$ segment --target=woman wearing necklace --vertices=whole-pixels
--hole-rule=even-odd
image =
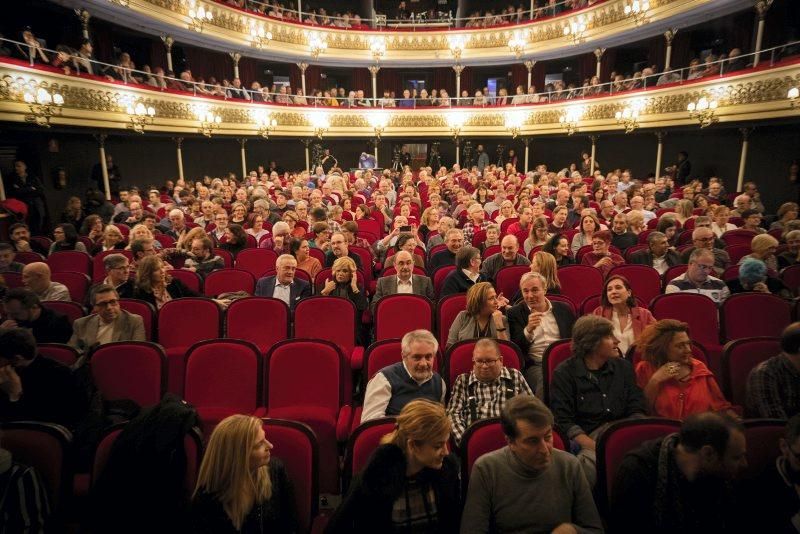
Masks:
[[[619,348],[622,354],[626,354],[628,350],[636,341],[646,327],[656,322],[654,317],[648,309],[638,306],[629,282],[625,277],[618,275],[613,275],[606,280],[601,297],[601,305],[594,309],[592,314],[604,317],[610,320],[614,327],[614,335],[619,341]]]
[[[488,337],[496,339],[508,340],[508,320],[501,310],[508,305],[508,300],[501,295],[497,295],[493,286],[487,282],[479,282],[469,289],[466,296],[466,310],[459,312],[450,328],[447,341],[447,347],[461,340]]]

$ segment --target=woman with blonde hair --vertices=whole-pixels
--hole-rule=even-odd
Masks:
[[[125,250],[130,250],[133,241],[138,240],[145,240],[149,239],[153,240],[154,247],[159,250],[162,246],[159,242],[154,239],[153,232],[144,224],[136,224],[131,230],[129,236],[129,242]]]
[[[531,264],[530,268],[531,272],[536,272],[542,275],[547,280],[547,294],[560,294],[561,287],[557,272],[558,266],[555,257],[550,253],[543,251],[538,251],[531,257]]]
[[[363,288],[360,287],[357,280],[357,268],[355,263],[351,258],[344,256],[335,260],[332,266],[332,279],[327,279],[324,286],[319,293],[324,296],[332,296],[346,298],[354,303],[358,312],[361,313],[367,308],[368,303]]]
[[[381,443],[353,484],[328,524],[326,532],[347,534],[403,532],[435,532],[445,534],[458,533],[460,518],[460,496],[457,461],[449,455],[447,443],[452,428],[443,405],[423,398],[408,402],[397,417],[394,430],[382,438]]]
[[[729,222],[730,218],[730,208],[721,205],[716,207],[712,216],[713,220],[711,228],[717,238],[721,238],[724,233],[728,231],[738,229],[735,225]]]
[[[282,462],[277,459],[271,459],[272,444],[266,439],[262,421],[258,418],[246,415],[233,415],[221,421],[211,434],[200,468],[190,510],[193,533],[257,533],[272,532],[291,533],[297,530],[296,510],[291,483]]]
[[[751,243],[751,254],[746,255],[739,260],[740,266],[747,258],[753,258],[764,262],[767,268],[775,272],[779,269],[777,256],[776,255],[779,244],[778,240],[774,237],[768,234],[760,234],[752,238]]]
[[[120,250],[125,248],[125,239],[118,227],[112,224],[109,224],[104,228],[103,233],[102,240],[92,248],[92,254],[97,254],[104,251],[113,250]]]
[[[508,300],[501,295],[499,296],[490,282],[478,282],[468,289],[466,296],[466,309],[458,313],[453,322],[448,333],[447,344],[448,348],[455,343],[467,339],[473,339],[485,337],[508,340],[508,321],[500,308],[508,304]]]
[[[495,221],[496,224],[501,225],[506,219],[519,217],[514,207],[513,203],[509,200],[504,200],[500,205],[499,214],[496,216]]]
[[[675,206],[674,218],[683,226],[687,220],[693,217],[694,204],[693,201],[687,198],[685,198],[678,201]]]
[[[159,309],[167,302],[177,298],[188,297],[201,297],[202,295],[190,289],[179,280],[171,277],[168,272],[169,265],[164,262],[159,256],[146,256],[138,260],[133,293],[133,298],[144,300]]]

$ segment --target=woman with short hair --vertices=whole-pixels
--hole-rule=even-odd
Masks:
[[[49,254],[60,251],[74,251],[87,252],[85,245],[79,239],[78,233],[73,225],[68,223],[63,223],[57,225],[53,231],[53,236],[54,240],[49,249]]]
[[[458,313],[453,322],[448,333],[447,344],[448,348],[455,343],[462,340],[486,337],[505,340],[509,340],[507,318],[500,309],[507,300],[503,296],[498,296],[493,286],[488,282],[477,282],[466,293],[466,309]]]
[[[292,486],[282,462],[271,458],[272,444],[266,439],[262,420],[246,415],[233,415],[221,421],[212,433],[202,460],[190,509],[192,532],[199,534],[240,533],[257,534],[269,532],[297,533],[297,514]]]
[[[321,262],[316,258],[310,255],[310,246],[308,240],[304,239],[293,239],[289,245],[290,254],[294,256],[297,262],[297,268],[307,273],[313,282],[315,276],[322,270]]]
[[[325,532],[331,534],[354,534],[408,532],[453,534],[458,533],[461,513],[458,462],[448,454],[447,442],[452,428],[443,405],[424,399],[417,399],[408,403],[397,416],[394,430],[381,439],[381,445],[377,448],[364,468],[356,477],[347,494],[329,521]]]
[[[648,326],[643,332],[638,343],[643,358],[636,366],[637,384],[643,389],[649,411],[652,415],[681,420],[692,414],[709,411],[727,411],[738,418],[732,411],[732,405],[725,398],[720,389],[714,376],[705,364],[692,356],[692,347],[688,324],[672,319],[665,319]]]

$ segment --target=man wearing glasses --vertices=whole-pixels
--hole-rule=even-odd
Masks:
[[[730,295],[729,289],[722,280],[711,275],[715,268],[715,255],[706,248],[697,248],[690,254],[687,272],[671,280],[666,288],[665,293],[690,292],[702,294],[712,299],[717,305],[721,305]],[[711,240],[714,233],[707,229],[703,229],[708,231]]]
[[[499,417],[502,410],[508,400],[520,394],[534,395],[521,373],[515,369],[505,367],[498,343],[492,338],[481,338],[475,344],[472,358],[473,368],[471,372],[459,375],[455,382],[447,410],[452,426],[452,437],[459,444],[466,429],[475,421],[491,417]]]
[[[89,298],[93,313],[89,316],[78,319],[73,323],[73,334],[68,343],[71,346],[84,353],[89,351],[96,346],[118,341],[146,341],[143,320],[139,315],[133,314],[121,309],[118,293],[111,285],[102,284],[93,288]]]
[[[714,270],[716,275],[720,277],[731,263],[730,256],[725,250],[714,247],[715,240],[715,236],[710,227],[697,227],[692,233],[692,238],[693,246],[684,252],[682,256],[682,261],[687,262],[695,250],[702,249],[709,251],[713,256]]]

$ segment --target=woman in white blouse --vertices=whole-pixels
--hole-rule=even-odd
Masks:
[[[639,307],[628,280],[620,275],[613,275],[606,280],[601,297],[601,304],[591,313],[607,318],[612,322],[614,329],[614,335],[619,341],[619,349],[624,355],[647,326],[656,322],[654,317],[647,308]]]

